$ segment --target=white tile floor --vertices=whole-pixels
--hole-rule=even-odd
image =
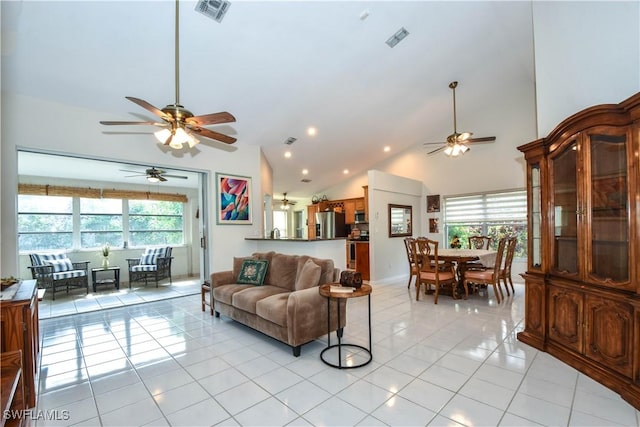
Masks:
[[[437,306],[429,295],[417,302],[404,283],[375,286],[372,297],[373,363],[350,371],[329,368],[318,357],[325,344],[324,338],[303,346],[300,358],[293,357],[289,347],[226,318],[216,318],[200,311],[200,295],[196,295],[42,320],[41,329],[43,341],[38,408],[40,414],[70,415],[67,420],[37,420],[36,426],[63,425],[107,426],[172,425],[204,426],[215,425],[410,425],[523,426],[527,425],[580,426],[639,425],[640,413],[612,392],[564,364],[517,341],[514,334],[523,328],[523,286],[516,286],[516,295],[500,305],[485,294],[473,295],[467,301],[441,297]],[[349,300],[345,341],[366,343],[366,298]]]

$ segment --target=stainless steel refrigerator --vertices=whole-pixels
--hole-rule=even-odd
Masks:
[[[316,239],[330,239],[338,237],[346,237],[345,216],[346,214],[332,211],[325,211],[321,212],[315,213],[316,225]]]

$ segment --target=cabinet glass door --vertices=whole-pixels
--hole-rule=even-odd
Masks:
[[[578,261],[577,196],[577,164],[578,146],[577,141],[574,140],[556,156],[552,160],[552,179],[553,203],[554,209],[552,222],[554,235],[553,260],[552,268],[555,272],[565,275],[574,275],[578,273]]]
[[[590,176],[590,211],[591,223],[589,240],[591,245],[589,252],[590,256],[588,274],[594,280],[605,282],[626,282],[630,279],[629,262],[629,205],[627,183],[627,141],[626,134],[619,135],[603,134],[590,134],[589,138],[591,175]]]
[[[540,164],[532,164],[530,174],[530,208],[529,216],[530,224],[530,268],[540,269],[542,264],[542,255],[541,232],[542,228],[541,224],[542,218],[541,185],[540,172]]]

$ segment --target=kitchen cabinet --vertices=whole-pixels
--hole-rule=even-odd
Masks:
[[[13,297],[0,302],[0,349],[2,353],[20,350],[22,355],[21,368],[21,374],[24,390],[24,400],[22,404],[24,408],[31,408],[36,406],[38,363],[40,348],[38,308],[38,297],[36,280],[24,280],[14,285],[18,287]]]
[[[369,205],[368,184],[367,186],[363,186],[364,194],[364,207],[365,217],[365,221],[369,222],[369,218],[368,205]]]
[[[346,256],[347,261],[346,263],[347,269],[354,270],[361,274],[363,280],[370,280],[369,246],[369,241],[348,240],[346,244]]]
[[[348,199],[344,201],[345,224],[354,224],[355,222],[355,218],[356,204],[355,199]]]
[[[308,239],[314,240],[316,236],[315,213],[319,212],[320,208],[319,204],[313,204],[307,206],[307,221],[308,235]]]
[[[528,225],[528,262],[525,277],[525,329],[518,334],[518,339],[540,350],[547,352],[615,391],[640,410],[640,223],[640,164],[637,156],[640,151],[640,92],[621,103],[595,106],[577,113],[563,121],[546,137],[519,147],[527,161]]]

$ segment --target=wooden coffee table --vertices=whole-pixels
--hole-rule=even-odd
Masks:
[[[328,365],[340,369],[349,369],[361,367],[370,363],[372,359],[371,318],[371,299],[372,287],[368,284],[362,284],[360,288],[356,289],[352,292],[331,292],[331,286],[340,286],[339,282],[331,284],[324,284],[319,287],[319,294],[327,298],[327,346],[320,354],[321,360]],[[362,297],[363,296],[368,296],[368,334],[369,344],[368,348],[356,344],[342,343],[342,332],[339,327],[341,323],[340,312],[340,305],[343,300],[346,305],[346,300],[350,298]],[[342,352],[343,348],[355,348],[364,351],[368,359],[359,364],[353,365],[344,365],[342,359]],[[330,337],[331,333],[330,324],[331,319],[330,315],[331,299],[337,300],[338,329],[337,334],[338,343],[332,345]],[[338,353],[338,359],[337,364],[326,359],[325,352],[337,347]]]

